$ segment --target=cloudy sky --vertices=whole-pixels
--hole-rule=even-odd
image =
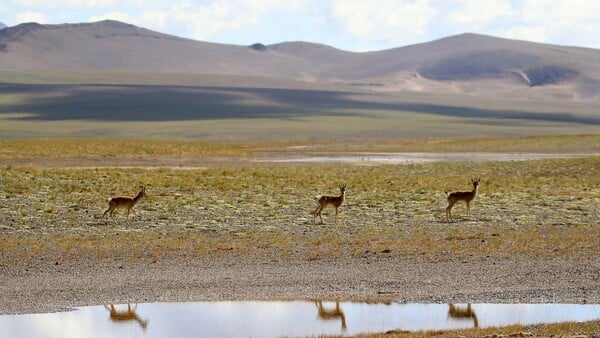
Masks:
[[[244,45],[260,42],[266,44],[298,40],[322,43],[346,50],[357,51],[380,50],[433,40],[445,36],[469,32],[540,42],[600,48],[600,1],[596,0],[310,0],[189,0],[185,1],[151,0],[1,0],[0,5],[0,21],[9,26],[25,22],[35,22],[51,24],[87,22],[108,19],[118,20],[165,33],[199,40]]]

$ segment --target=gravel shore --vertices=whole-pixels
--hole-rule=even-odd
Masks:
[[[381,257],[307,261],[284,260],[275,262],[269,257],[254,256],[246,259],[237,257],[169,259],[160,261],[86,260],[55,261],[49,256],[7,267],[0,267],[0,291],[3,296],[0,306],[0,314],[33,313],[60,311],[80,306],[130,302],[134,303],[233,300],[328,299],[438,303],[600,303],[600,263],[596,258],[579,260],[565,259],[504,259],[480,258],[459,260],[455,259],[412,257]]]

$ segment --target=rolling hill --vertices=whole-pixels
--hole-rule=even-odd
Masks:
[[[358,53],[343,51],[330,46],[305,42],[286,42],[267,46],[260,44],[249,46],[228,45],[190,40],[164,34],[116,21],[103,21],[91,23],[54,25],[24,24],[0,30],[0,69],[33,70],[190,74],[208,76],[226,76],[263,78],[267,87],[270,79],[282,79],[317,84],[338,84],[373,90],[395,91],[400,90],[459,92],[515,91],[534,87],[552,89],[558,86],[572,98],[597,99],[600,92],[600,50],[542,44],[504,39],[474,34],[463,34],[421,44],[380,51]]]

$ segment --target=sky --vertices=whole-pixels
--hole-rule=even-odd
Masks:
[[[381,50],[430,41],[447,36],[469,32],[523,40],[564,45],[600,48],[600,0],[333,0],[195,0],[179,1],[157,0],[0,0],[0,22],[10,26],[26,22],[53,24],[91,22],[107,19],[117,20],[164,33],[197,40],[242,45],[257,43],[270,44],[288,41],[305,41],[325,44],[348,51],[362,51]]]

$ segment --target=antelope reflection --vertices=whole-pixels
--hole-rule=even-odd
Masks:
[[[465,319],[469,320],[473,320],[474,324],[474,328],[478,328],[478,319],[475,312],[472,308],[470,303],[468,303],[466,309],[458,307],[453,304],[448,304],[449,306],[448,313],[448,317],[459,320],[463,320]]]
[[[110,304],[110,307],[105,305],[104,306],[110,313],[110,320],[116,322],[136,321],[144,330],[146,329],[148,324],[148,320],[143,320],[136,314],[137,303],[132,309],[131,304],[127,303],[127,310],[117,310],[113,304]]]
[[[315,304],[318,310],[318,315],[319,319],[324,320],[336,320],[341,319],[341,327],[343,330],[347,329],[345,313],[340,308],[339,300],[335,302],[335,308],[325,308],[322,301],[315,301]]]

